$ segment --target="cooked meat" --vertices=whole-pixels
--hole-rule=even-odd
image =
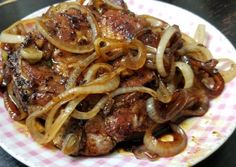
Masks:
[[[85,126],[86,142],[84,151],[81,152],[81,154],[86,155],[97,155],[106,154],[110,152],[114,147],[116,143],[112,140],[111,136],[110,136],[106,133],[104,120],[101,116],[97,115],[97,116],[86,122]]]
[[[106,131],[115,141],[120,142],[126,140],[130,138],[136,133],[140,132],[144,133],[147,128],[151,125],[151,121],[148,117],[146,113],[145,101],[141,99],[140,99],[138,100],[137,100],[132,103],[128,104],[129,106],[120,107],[114,110],[110,116],[106,117],[105,122]]]
[[[83,128],[84,122],[83,121],[73,120],[75,119],[70,119],[70,120],[66,122],[57,134],[53,141],[54,145],[60,149],[62,149],[64,143],[66,138],[69,134],[73,134],[75,135],[82,141],[83,132]],[[79,144],[71,150],[70,154],[73,155],[78,155],[79,151],[83,148],[83,143],[81,143]]]
[[[142,93],[136,92],[132,92],[134,93],[130,93],[122,95],[121,95],[115,98],[113,103],[114,103],[111,113],[105,119],[106,130],[109,135],[115,140],[118,142],[123,141],[130,138],[136,133],[144,133],[147,128],[152,124],[152,122],[147,115],[146,108],[146,97]],[[127,87],[142,86],[154,80],[155,78],[155,73],[152,71],[145,69],[143,69],[138,71],[136,75],[129,78],[125,81],[123,81],[122,85],[123,87]]]
[[[141,86],[152,81],[153,80],[154,80],[156,75],[155,72],[148,69],[142,69],[135,72],[135,74],[128,78],[120,85],[123,87],[130,87]]]
[[[100,25],[103,36],[107,38],[118,39],[132,39],[137,32],[149,24],[143,19],[137,18],[134,13],[124,10],[108,10],[102,15],[99,22],[99,27]]]
[[[52,35],[56,36],[59,39],[67,42],[68,41],[73,41],[75,40],[75,36],[77,35],[75,30],[80,30],[87,31],[89,27],[88,23],[85,17],[79,10],[73,9],[69,9],[62,13],[57,13],[50,17],[49,18],[46,23],[46,25]],[[47,16],[48,15],[44,16],[47,17]]]
[[[114,147],[117,143],[106,133],[105,128],[104,120],[101,116],[97,115],[97,116],[89,120],[85,124],[81,121],[79,121],[72,119],[62,127],[56,137],[53,141],[53,142],[58,148],[62,149],[65,138],[70,134],[75,134],[79,139],[80,137],[81,141],[78,146],[74,147],[74,148],[70,154],[72,155],[76,155],[80,154],[84,155],[93,156],[105,154],[109,153]]]

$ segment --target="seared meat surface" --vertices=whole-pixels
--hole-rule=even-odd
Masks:
[[[129,11],[113,10],[108,10],[101,16],[100,20],[99,25],[101,28],[102,33],[104,37],[114,39],[132,39],[136,33],[142,29],[146,26],[149,25],[145,20],[137,17],[133,13]]]

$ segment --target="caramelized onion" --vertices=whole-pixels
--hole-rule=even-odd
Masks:
[[[97,53],[94,53],[92,54],[84,59],[84,60],[76,62],[75,67],[76,67],[72,72],[67,81],[67,84],[65,85],[66,89],[69,89],[75,87],[76,83],[76,81],[79,76],[85,68],[86,68],[94,61],[99,57],[95,54]]]
[[[191,67],[187,64],[182,62],[177,62],[176,61],[175,66],[179,68],[182,73],[182,74],[184,78],[185,82],[184,88],[188,88],[192,87],[194,80],[194,74]]]
[[[14,96],[13,91],[13,82],[10,82],[7,86],[7,92],[5,92],[3,96],[4,102],[5,105],[8,111],[10,116],[11,116],[11,118],[17,121],[19,121],[25,119],[27,117],[27,113],[21,110],[23,109],[20,106],[20,104],[16,97]]]
[[[20,55],[21,55],[23,59],[27,60],[29,63],[33,64],[38,62],[42,59],[43,55],[43,52],[38,49],[31,47],[33,48],[22,48],[20,51]]]
[[[225,58],[220,58],[222,59],[218,59],[219,63],[216,67],[219,71],[219,72],[222,76],[224,80],[226,83],[231,81],[232,80],[236,77],[236,66],[235,62],[229,59]]]
[[[150,118],[157,123],[164,123],[173,119],[179,114],[181,113],[187,103],[187,96],[186,91],[178,91],[174,93],[173,96],[172,100],[168,103],[162,103],[152,98],[147,99],[146,103],[146,107],[147,113],[149,117]]]
[[[120,2],[118,0],[103,0],[106,4],[116,9],[122,10],[123,9],[127,9],[127,6],[125,4],[117,4]],[[122,3],[122,0],[120,1]]]
[[[170,126],[173,132],[172,136],[174,137],[173,141],[167,141],[165,142],[158,139],[152,135],[152,130],[155,128],[151,128],[146,131],[144,138],[144,144],[148,151],[158,154],[161,157],[168,157],[173,156],[180,153],[181,152],[186,148],[187,144],[187,137],[183,129],[177,125],[171,123]]]
[[[140,146],[136,148],[132,149],[133,154],[134,154],[137,159],[147,159],[153,161],[158,160],[160,158],[159,155],[158,155],[147,150],[143,144],[142,146]]]
[[[110,61],[114,60],[122,55],[120,52],[121,50],[123,53],[123,49],[124,51],[126,45],[128,45],[129,44],[125,41],[118,40],[114,39],[102,38],[97,38],[94,42],[96,54],[99,56],[101,56],[104,61]],[[106,53],[110,53],[109,55]]]
[[[205,25],[201,24],[199,24],[197,28],[195,33],[194,38],[196,42],[205,46],[207,42],[207,33],[206,35]]]
[[[146,59],[146,49],[143,43],[139,40],[135,39],[129,42],[128,41],[124,41],[113,39],[101,38],[97,38],[95,41],[95,48],[97,55],[101,56],[105,61],[110,61],[115,59],[123,55],[124,56],[121,61],[124,66],[129,69],[134,70],[140,69],[140,68],[144,66]]]
[[[212,98],[214,98],[220,95],[222,92],[224,88],[224,80],[221,75],[215,67],[217,63],[217,60],[213,59],[210,60],[204,63],[198,60],[191,58],[192,57],[183,56],[182,58],[184,62],[189,63],[192,67],[194,71],[196,76],[200,81],[207,92],[207,95]],[[203,70],[207,76],[208,76],[214,80],[214,85],[205,85],[207,84],[203,82],[204,80],[204,78],[200,77],[198,74],[199,70]]]
[[[93,65],[88,69],[88,70],[84,77],[84,81],[87,83],[92,82],[90,81],[95,80],[98,70],[102,69],[107,71],[110,72],[112,71],[112,66],[108,64],[104,63],[97,63]]]
[[[168,23],[158,18],[152,17],[154,16],[146,15],[140,15],[137,17],[139,17],[143,18],[151,24],[151,26],[156,27],[166,28],[170,25]]]
[[[17,35],[5,33],[2,32],[0,35],[0,42],[7,43],[21,43],[25,41],[26,37],[22,35]]]
[[[186,55],[191,56],[191,57],[200,61],[201,61],[205,62],[210,60],[213,57],[211,53],[208,49],[203,46],[198,45],[195,43],[196,44],[192,43],[191,43],[189,44],[185,44],[184,47],[183,47],[177,51],[178,53],[178,54],[182,55]]]
[[[73,133],[69,133],[69,135],[68,133],[63,141],[62,146],[62,152],[67,155],[76,154],[79,149],[81,139],[81,135],[79,135],[79,136]]]
[[[173,26],[171,26],[167,28],[162,36],[159,44],[157,48],[156,57],[156,62],[157,70],[162,77],[166,77],[167,75],[167,73],[164,66],[164,53],[168,43],[169,43],[169,41],[176,31],[177,31],[175,27]]]
[[[154,98],[159,100],[165,102],[165,103],[170,101],[171,96],[166,97],[149,88],[143,87],[126,87],[122,88],[119,88],[112,92],[107,96],[105,96],[101,99],[100,100],[93,108],[93,109],[87,112],[81,112],[77,111],[73,112],[72,117],[76,118],[77,119],[89,119],[94,117],[100,110],[104,108],[106,104],[109,99],[115,97],[115,96],[127,93],[135,92],[137,92],[135,91],[149,94],[154,97]]]
[[[144,66],[146,59],[146,49],[144,45],[141,41],[137,40],[132,40],[130,44],[129,46],[128,44],[128,48],[130,49],[137,50],[137,55],[133,55],[131,51],[127,53],[129,54],[125,56],[122,60],[122,63],[123,61],[125,67],[132,70],[137,70]]]
[[[209,99],[206,94],[204,90],[193,89],[189,89],[188,91],[187,89],[187,101],[185,106],[184,107],[183,111],[180,113],[184,116],[201,116],[205,114],[208,110],[210,105],[209,103]]]
[[[7,43],[21,43],[25,41],[26,39],[26,33],[30,32],[34,28],[35,22],[35,20],[33,19],[28,19],[26,20],[22,20],[18,21],[3,31],[1,32],[0,37],[0,42]]]
[[[81,13],[86,15],[86,18],[92,30],[92,35],[93,35],[90,43],[86,45],[79,45],[76,41],[70,42],[65,42],[61,40],[60,40],[56,37],[53,36],[49,31],[44,22],[47,20],[42,19],[38,19],[36,22],[37,28],[42,35],[50,42],[58,48],[72,53],[78,53],[83,54],[81,53],[86,53],[90,52],[94,50],[94,45],[93,43],[96,38],[99,34],[98,24],[97,23],[94,17],[90,11],[86,8],[82,6],[77,3],[69,2],[65,2],[67,3],[63,3],[57,6],[54,7],[57,9],[50,9],[52,10],[48,13],[58,12],[62,12],[72,8],[79,10]]]

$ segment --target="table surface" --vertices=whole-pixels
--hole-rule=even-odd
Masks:
[[[229,40],[233,43],[234,47],[236,47],[236,0],[174,0],[162,0],[162,1],[179,6],[193,12],[202,17],[218,28],[222,32],[224,33]],[[1,7],[0,8],[0,31],[2,30],[17,20],[31,13],[36,10],[54,3],[61,1],[62,0],[39,0],[35,1],[29,0],[19,0],[15,2]],[[234,132],[232,136],[226,141],[222,147],[221,147],[214,153],[209,157],[197,165],[195,167],[211,167],[209,166],[220,167],[224,166],[231,167],[236,167],[236,160],[235,156],[236,152],[236,132]],[[24,167],[25,165],[16,160],[7,153],[0,147],[0,167]]]

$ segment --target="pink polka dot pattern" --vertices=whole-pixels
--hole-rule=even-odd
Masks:
[[[42,167],[40,166],[51,167],[78,166],[89,167],[93,166],[100,167],[120,167],[124,166],[137,167],[154,167],[177,166],[192,166],[209,155],[222,145],[234,130],[236,125],[236,103],[234,99],[236,90],[235,80],[227,84],[222,96],[211,102],[211,107],[209,111],[204,117],[192,118],[182,123],[181,125],[185,130],[188,137],[188,146],[184,152],[176,156],[168,158],[161,158],[158,160],[153,162],[145,160],[137,160],[132,154],[120,153],[114,153],[111,155],[99,157],[89,158],[80,157],[76,158],[66,156],[56,149],[50,149],[37,144],[26,134],[19,132],[24,132],[24,129],[17,130],[16,124],[9,117],[7,112],[4,107],[2,97],[0,97],[0,125],[1,129],[0,134],[0,143],[1,147],[8,151],[13,156],[29,166],[36,167]],[[235,49],[225,37],[209,23],[195,15],[177,7],[161,2],[149,0],[126,0],[130,9],[139,14],[151,14],[170,23],[179,25],[182,31],[189,34],[193,34],[195,30],[195,26],[200,23],[206,25],[208,36],[208,45],[214,56],[218,57],[225,55],[236,60],[231,56],[236,54]],[[35,16],[42,12],[42,11],[32,14]]]

